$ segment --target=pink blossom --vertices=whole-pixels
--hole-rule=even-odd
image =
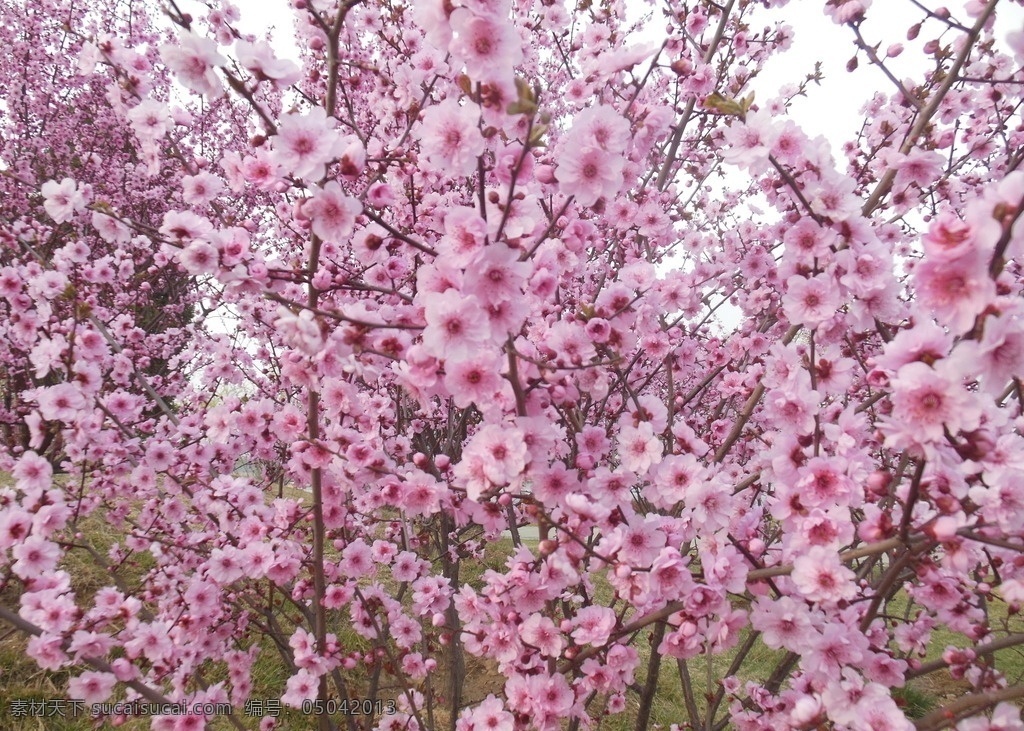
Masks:
[[[181,33],[176,43],[168,43],[161,46],[159,50],[162,59],[169,69],[175,72],[179,81],[186,87],[206,96],[215,97],[221,92],[222,87],[214,68],[227,64],[226,58],[219,53],[217,43],[209,38],[204,38],[190,32]]]
[[[472,356],[486,341],[490,334],[487,319],[479,301],[474,297],[467,297],[454,290],[448,290],[439,294],[431,294],[425,301],[425,317],[427,325],[423,334],[423,345],[428,354],[441,358],[466,359]]]
[[[974,324],[975,319],[994,298],[995,294],[994,284],[988,274],[984,260],[979,251],[953,260],[927,259],[916,266],[913,271],[914,281],[917,289],[919,306],[956,334],[962,334]]]
[[[52,467],[48,461],[33,451],[29,450],[22,455],[12,471],[12,475],[15,479],[17,487],[25,492],[38,493],[51,487],[53,471]]]
[[[215,548],[211,553],[207,569],[209,577],[219,584],[225,585],[230,584],[244,576],[244,565],[239,554],[239,549],[229,546],[225,548]]]
[[[179,252],[178,260],[183,270],[191,274],[211,274],[217,271],[219,260],[218,250],[210,243],[202,239],[194,239]]]
[[[946,428],[954,434],[962,429],[972,429],[977,426],[980,410],[969,393],[942,368],[937,369],[920,362],[912,362],[901,367],[892,382],[892,415],[889,421],[895,432],[903,434],[919,443],[933,443],[943,440]]]
[[[562,650],[564,644],[559,631],[548,617],[537,614],[532,614],[519,627],[520,636],[523,642],[538,649],[542,655],[550,657],[558,657]]]
[[[850,599],[856,594],[855,577],[854,573],[840,563],[838,555],[835,551],[819,547],[813,547],[804,555],[797,557],[793,563],[792,581],[803,596],[811,602],[832,603],[844,599]]]
[[[323,240],[336,243],[344,241],[351,235],[355,225],[356,218],[362,208],[357,199],[345,195],[337,182],[331,181],[315,193],[311,201],[306,204],[305,211],[312,221],[313,231]]]
[[[186,176],[182,179],[183,197],[184,201],[190,205],[203,206],[216,198],[224,190],[224,184],[222,180],[213,174],[203,172],[193,176]]]
[[[783,308],[788,319],[795,324],[802,324],[813,327],[823,324],[834,316],[839,306],[836,287],[821,276],[809,278],[795,275],[787,280],[786,292],[782,299]]]
[[[271,80],[276,86],[283,87],[290,86],[298,81],[301,75],[301,71],[296,64],[289,60],[276,57],[271,46],[264,41],[251,43],[240,39],[236,44],[236,53],[240,64],[251,72],[260,80]]]
[[[504,244],[491,244],[471,259],[472,266],[467,269],[465,290],[487,304],[494,304],[518,298],[522,296],[525,279],[530,269],[530,265],[519,261],[519,253]]]
[[[513,731],[515,724],[514,716],[506,710],[501,700],[497,698],[492,694],[490,694],[474,708],[467,711],[472,722],[474,731]]]
[[[314,700],[318,696],[319,678],[312,671],[301,669],[288,679],[286,686],[286,691],[281,697],[281,703],[293,708],[301,708],[304,701]]]
[[[629,521],[628,525],[620,530],[618,541],[619,545],[618,559],[630,567],[641,568],[650,567],[668,541],[664,533],[656,528],[656,523],[650,518],[646,519],[636,516]]]
[[[644,421],[637,426],[625,425],[620,430],[618,439],[619,445],[619,454],[622,465],[628,470],[641,474],[646,473],[651,466],[661,461],[663,453],[663,445],[658,436],[654,433],[651,423]]]
[[[612,630],[616,624],[616,619],[614,611],[607,607],[597,606],[588,606],[580,609],[573,619],[574,628],[572,632],[572,637],[578,645],[589,644],[596,646],[604,646],[609,638]]]
[[[60,636],[39,635],[29,638],[25,652],[32,659],[44,670],[56,671],[68,664],[69,660],[62,647],[63,641]]]
[[[86,201],[82,192],[78,187],[76,182],[70,178],[64,178],[60,183],[50,180],[43,184],[41,191],[44,198],[43,205],[48,215],[57,223],[63,223],[71,220],[74,214],[84,209]]]
[[[445,235],[440,242],[446,254],[456,266],[465,267],[483,247],[487,236],[487,224],[474,209],[465,207],[458,207],[450,210],[445,216],[444,223]]]
[[[478,160],[485,150],[485,142],[478,127],[479,117],[470,107],[460,105],[457,100],[450,98],[424,110],[422,122],[417,129],[423,160],[429,170],[467,176],[475,174]]]
[[[618,193],[623,183],[623,173],[624,161],[620,154],[609,153],[599,147],[583,147],[565,149],[555,173],[562,191],[567,195],[574,196],[579,205],[585,207],[593,206],[600,198],[612,198]]]
[[[155,99],[146,98],[127,112],[127,116],[137,137],[144,143],[156,142],[165,136],[173,124],[169,111],[166,104]]]
[[[762,634],[762,639],[767,646],[774,649],[782,648],[799,653],[806,645],[812,625],[811,619],[805,605],[786,595],[774,601],[761,596],[756,600],[751,615],[751,625]]]
[[[464,62],[469,73],[473,76],[485,80],[510,75],[523,58],[521,41],[513,26],[500,16],[480,15],[464,8],[458,8],[450,15],[450,25],[454,36],[449,45],[449,51]]]
[[[960,344],[956,352],[956,359],[963,361],[965,371],[978,374],[983,385],[991,395],[998,396],[1010,380],[1024,373],[1024,319],[1021,308],[1013,307],[999,315],[986,318],[982,337],[980,341],[968,341]]]
[[[91,671],[87,671],[68,680],[68,696],[73,699],[84,701],[88,705],[95,703],[101,703],[109,698],[116,683],[116,678],[111,673]]]
[[[284,117],[279,126],[277,135],[272,138],[273,148],[273,161],[293,176],[312,182],[320,180],[324,176],[326,165],[336,156],[339,140],[334,118],[328,116],[322,107],[315,107],[305,114],[291,113]]]
[[[449,361],[446,365],[445,386],[451,394],[456,405],[464,408],[475,402],[480,408],[485,409],[491,404],[504,381],[499,374],[498,364],[495,358],[489,355],[479,355],[465,360]]]

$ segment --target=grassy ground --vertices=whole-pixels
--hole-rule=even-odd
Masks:
[[[13,703],[50,702],[64,697],[69,673],[41,671],[25,653],[25,638],[0,626],[0,731],[83,731],[97,727],[87,718],[17,717],[12,713]],[[651,715],[652,728],[687,723],[688,718],[680,681],[680,669],[675,661],[668,657],[663,662]],[[911,716],[921,716],[941,702],[961,694],[967,684],[952,679],[948,673],[936,673],[896,692]],[[263,640],[261,652],[253,669],[254,699],[279,699],[289,673],[270,640]],[[717,680],[725,674],[733,656],[729,653],[715,658],[696,657],[686,665],[693,684],[695,704],[702,713],[706,707],[705,692],[717,690]],[[502,689],[504,681],[492,663],[467,656],[467,679],[463,692],[464,700],[470,704]],[[82,551],[70,552],[65,568],[71,573],[80,601],[111,581],[109,576]],[[739,674],[742,679],[763,680],[773,669],[781,654],[756,643]],[[484,564],[464,567],[463,581],[476,584],[486,567],[501,568],[513,549],[510,538],[489,543]],[[114,538],[102,519],[92,516],[79,527],[100,555],[104,555]],[[347,613],[331,617],[331,629],[348,649],[367,649],[370,643],[350,629]],[[1015,649],[997,653],[996,666],[1013,680],[1024,676],[1024,653]],[[633,729],[639,704],[632,693],[625,713],[604,719],[599,728],[611,731]],[[938,658],[947,645],[966,646],[965,637],[941,628],[934,631],[927,660]],[[282,707],[279,729],[301,731],[310,728],[310,718]],[[126,566],[118,575],[129,586],[137,583],[148,567],[144,555],[134,564]],[[996,604],[992,616],[993,625],[1017,632],[1024,631],[1022,619],[1000,614],[1001,604]],[[650,631],[645,631],[635,642],[643,660],[636,680],[642,685],[650,649]],[[16,609],[18,597],[10,590],[0,596],[0,603]],[[597,584],[598,601],[608,601],[611,596],[610,586]],[[140,719],[121,726],[128,731],[148,728],[148,722]],[[224,719],[216,719],[208,727],[217,731],[233,727]],[[891,607],[891,613],[900,613],[907,608],[903,597]],[[389,697],[387,675],[381,677],[381,697]],[[350,690],[354,697],[366,691],[356,680]],[[258,719],[239,716],[245,727],[255,727]],[[212,683],[221,679],[214,668],[206,681]],[[437,717],[438,725],[448,720],[442,716]]]

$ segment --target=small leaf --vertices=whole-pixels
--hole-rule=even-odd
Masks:
[[[718,92],[714,92],[704,100],[704,107],[722,114],[736,116],[742,116],[744,113],[744,109],[736,100],[727,98],[723,96]]]

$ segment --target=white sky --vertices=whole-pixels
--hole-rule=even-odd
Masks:
[[[852,29],[834,24],[824,13],[824,0],[792,0],[783,10],[761,11],[753,16],[752,30],[760,30],[766,19],[783,17],[796,33],[792,48],[769,60],[762,74],[753,84],[758,100],[764,101],[776,95],[785,84],[797,83],[813,70],[815,61],[821,61],[824,78],[820,86],[811,85],[808,98],[798,98],[791,109],[791,115],[811,136],[822,134],[831,142],[837,159],[841,158],[841,145],[855,135],[863,118],[859,108],[878,90],[891,94],[893,86],[880,69],[871,65],[863,51],[859,56],[859,68],[850,74],[845,66],[854,53]],[[916,42],[907,41],[906,32],[911,25],[922,20],[924,14],[909,0],[873,0],[861,28],[867,43],[880,44],[879,55],[883,57],[890,44],[902,43],[905,49],[902,55],[887,62],[898,78],[914,81],[922,78],[929,65],[920,49],[926,41],[937,38],[944,25],[935,19],[926,21]],[[280,55],[297,60],[298,52],[292,29],[294,14],[287,0],[261,0],[257,3],[242,3],[240,30],[258,35],[273,27],[274,47]],[[1024,8],[1007,0],[1001,0],[997,15],[997,35],[1002,41],[1009,31],[1024,28]],[[923,0],[922,4],[934,9],[944,4],[951,9],[954,18],[969,26],[973,20],[964,13],[965,0]],[[944,40],[950,42],[958,31],[950,31]],[[660,31],[664,22],[657,18],[653,24]]]

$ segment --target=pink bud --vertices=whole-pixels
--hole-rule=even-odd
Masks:
[[[899,43],[895,43],[890,45],[886,53],[887,57],[894,58],[900,55],[903,51],[903,45]]]
[[[540,165],[535,168],[535,176],[538,181],[544,184],[549,184],[555,182],[554,172],[554,168],[548,165]]]

